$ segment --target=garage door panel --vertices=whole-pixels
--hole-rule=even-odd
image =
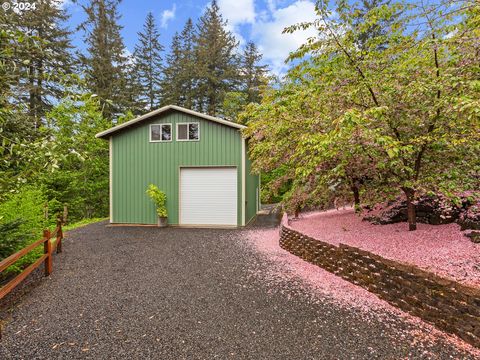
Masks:
[[[184,225],[237,225],[237,172],[236,168],[182,168],[180,175],[180,223]]]

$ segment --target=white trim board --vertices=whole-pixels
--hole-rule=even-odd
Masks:
[[[246,165],[245,167],[246,161],[246,140],[242,135],[241,149],[242,155],[241,154],[242,187],[241,192],[242,190],[241,199],[242,203],[241,204],[241,226],[245,226],[245,211],[246,191],[246,172],[245,174]]]
[[[112,137],[109,137],[109,222],[113,224],[113,187],[112,183],[113,175],[112,177],[113,169],[113,162],[112,164],[113,156],[113,150]]]

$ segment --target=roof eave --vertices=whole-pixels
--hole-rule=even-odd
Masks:
[[[160,114],[169,110],[175,110],[198,117],[218,123],[241,130],[242,129],[246,128],[246,126],[208,115],[174,105],[168,105],[156,110],[155,110],[119,125],[98,133],[94,136],[97,138],[108,138],[114,133],[147,119],[153,116]]]

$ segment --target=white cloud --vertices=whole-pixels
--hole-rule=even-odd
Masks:
[[[222,14],[224,18],[228,20],[229,24],[234,27],[241,24],[249,23],[253,23],[255,20],[255,13],[254,0],[219,0],[218,5]]]
[[[167,28],[168,24],[169,21],[174,19],[176,14],[176,5],[174,2],[172,9],[168,9],[163,11],[161,15],[161,27],[163,28]]]
[[[297,23],[316,20],[315,6],[312,1],[304,0],[299,0],[288,6],[281,8],[276,8],[277,5],[275,1],[268,1],[271,10],[268,15],[264,14],[252,27],[252,36],[258,45],[263,55],[264,60],[271,64],[272,71],[277,74],[284,72],[287,67],[284,62],[289,53],[299,48],[310,37],[317,36],[317,31],[313,28],[303,31],[299,30],[291,34],[282,34],[284,28]]]
[[[275,0],[267,0],[267,6],[270,12],[274,12],[276,9],[277,1]]]
[[[246,42],[244,38],[240,33],[239,28],[242,25],[249,24],[253,24],[255,21],[256,15],[255,11],[254,0],[219,0],[218,4],[221,13],[224,19],[227,20],[227,30],[233,33],[242,46]]]
[[[263,10],[255,11],[255,3],[261,0],[217,0],[223,18],[227,20],[227,28],[240,41],[240,45],[244,45],[246,41],[243,36],[250,31],[250,39],[254,40],[263,54],[264,61],[268,63],[272,71],[278,75],[284,73],[288,66],[284,62],[289,53],[299,48],[309,38],[317,35],[316,30],[312,28],[304,31],[299,30],[291,34],[282,34],[284,28],[301,22],[312,21],[316,19],[314,0],[290,0],[287,6],[284,0],[263,0],[265,4]]]

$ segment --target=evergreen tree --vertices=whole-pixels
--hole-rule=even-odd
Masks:
[[[167,64],[164,73],[164,80],[162,84],[163,100],[163,105],[174,104],[192,109],[196,108],[196,70],[194,46],[195,46],[195,37],[194,26],[192,20],[188,19],[180,35],[177,32],[172,39],[171,49],[170,53],[167,57]]]
[[[195,108],[197,103],[196,96],[196,69],[195,46],[196,37],[193,22],[189,17],[180,36],[181,46],[181,77],[181,87],[182,91],[180,99],[180,105],[189,108]]]
[[[267,84],[267,79],[268,65],[259,65],[262,58],[262,54],[258,50],[256,46],[253,42],[248,42],[245,48],[242,60],[242,79],[247,103],[254,102],[258,103],[260,100],[260,87]]]
[[[177,31],[173,36],[172,40],[170,53],[166,56],[166,65],[163,74],[163,80],[161,85],[162,91],[162,105],[170,105],[168,104],[180,105],[180,77],[181,69],[180,71],[181,55],[181,43],[179,35]]]
[[[195,48],[197,72],[197,95],[198,109],[211,115],[217,115],[222,114],[222,106],[226,92],[235,91],[239,84],[239,74],[238,70],[239,60],[236,54],[238,43],[233,34],[225,29],[227,22],[222,19],[217,2],[213,0],[203,16],[199,20],[197,27],[197,35]]]
[[[83,7],[88,18],[78,27],[85,32],[84,39],[87,45],[87,55],[81,55],[82,64],[86,67],[86,77],[89,90],[99,97],[103,115],[110,120],[123,113],[132,106],[132,96],[129,92],[128,82],[129,58],[126,54],[126,50],[120,32],[122,26],[118,24],[119,16],[117,8],[120,0],[92,0],[89,4]]]
[[[146,112],[144,111],[150,108],[147,103],[148,99],[145,97],[149,94],[145,94],[145,88],[142,84],[138,71],[137,65],[134,56],[127,56],[128,61],[125,65],[124,71],[125,81],[123,97],[122,101],[123,101],[125,108],[120,115],[115,119],[117,123],[121,120],[131,115],[140,115]]]
[[[11,68],[10,77],[14,79],[11,90],[13,95],[10,99],[14,105],[21,105],[26,104],[28,120],[37,129],[41,126],[43,117],[55,101],[61,99],[64,93],[64,74],[70,74],[73,70],[71,37],[71,32],[63,25],[70,17],[61,6],[59,0],[37,0],[35,4],[35,10],[18,12],[7,11],[0,11],[0,22],[8,29],[25,35],[10,44],[14,52],[11,58],[15,64]]]
[[[160,35],[154,20],[153,14],[149,11],[142,32],[138,32],[138,43],[135,47],[134,53],[135,65],[135,71],[138,78],[138,82],[140,86],[140,100],[146,103],[148,110],[152,110],[158,106],[160,102],[161,93],[162,59],[161,53],[164,49],[159,40]]]

